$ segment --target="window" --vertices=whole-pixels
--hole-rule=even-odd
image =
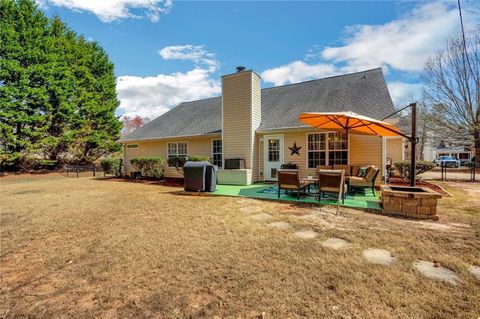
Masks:
[[[348,146],[347,135],[344,133],[314,133],[307,135],[308,151],[308,168],[316,168],[317,165],[348,165]]]
[[[268,158],[269,162],[278,162],[280,159],[280,140],[278,139],[268,139]]]
[[[344,133],[328,133],[328,151],[329,149],[328,158],[328,165],[348,165],[348,146],[347,135]]]
[[[324,133],[317,133],[315,134],[308,134],[308,168],[316,168],[317,165],[326,165],[326,137]]]
[[[212,140],[212,164],[218,166],[219,168],[222,167],[222,140]]]
[[[168,158],[181,157],[187,157],[188,155],[188,146],[187,142],[178,142],[176,143],[168,143],[167,150]]]
[[[138,144],[131,144],[127,145],[127,148],[129,149],[138,148]]]

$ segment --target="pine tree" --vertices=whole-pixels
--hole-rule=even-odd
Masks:
[[[19,165],[24,157],[40,152],[40,141],[43,137],[47,129],[47,115],[50,111],[49,99],[47,89],[49,80],[50,58],[48,52],[48,44],[45,40],[48,36],[48,19],[37,10],[36,6],[32,1],[26,0],[13,1],[9,0],[0,0],[0,11],[2,16],[0,22],[0,136],[2,159]]]
[[[33,0],[0,0],[0,160],[12,164],[18,168],[26,158],[42,156],[49,159],[73,158],[78,162],[90,162],[107,153],[118,151],[120,147],[116,140],[120,138],[121,123],[115,113],[119,103],[116,96],[114,68],[106,53],[97,43],[88,41],[71,30],[57,17],[49,19],[37,8]]]

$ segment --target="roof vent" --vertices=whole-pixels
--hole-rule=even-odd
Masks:
[[[244,71],[245,71],[246,67],[244,66],[237,66],[236,69],[237,73]]]

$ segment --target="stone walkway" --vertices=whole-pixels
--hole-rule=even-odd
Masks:
[[[262,206],[256,205],[257,201],[253,199],[241,199],[236,202],[242,206],[238,209],[242,212],[256,215],[250,215],[251,219],[258,222],[269,222],[266,226],[273,229],[282,230],[294,230],[293,235],[299,239],[308,240],[314,240],[320,234],[309,227],[296,230],[290,223],[283,221],[278,221],[270,222],[273,218],[271,214],[263,213]],[[433,262],[422,260],[418,260],[413,262],[412,266],[418,273],[427,278],[447,283],[453,285],[457,285],[461,282],[459,276],[452,270],[441,266]],[[332,215],[332,212],[325,208],[321,210],[312,212],[307,215],[297,217],[315,222],[323,230],[329,230],[337,227],[335,225],[338,221],[342,224],[347,222],[346,218],[339,215]],[[387,250],[378,248],[367,248],[362,251],[362,257],[368,263],[389,267],[395,263],[396,258],[393,253]],[[344,239],[332,237],[327,239],[322,242],[322,247],[335,250],[339,250],[351,248],[352,244]],[[477,279],[480,280],[480,266],[469,265],[468,271]],[[415,222],[426,228],[441,228],[442,224],[433,226],[429,223]],[[300,213],[293,215],[301,215]],[[447,225],[442,227],[448,227]]]
[[[382,265],[387,266],[389,266],[394,262],[395,258],[388,250],[383,249],[371,248],[367,248],[369,249],[365,249],[362,253],[363,258],[368,262],[372,264]]]

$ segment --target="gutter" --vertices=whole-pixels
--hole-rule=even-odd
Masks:
[[[124,144],[132,142],[152,141],[169,139],[190,138],[202,137],[207,136],[205,137],[212,136],[220,136],[222,132],[218,132],[216,133],[199,134],[193,135],[184,135],[172,136],[162,137],[146,138],[136,139],[118,140],[118,142]]]

